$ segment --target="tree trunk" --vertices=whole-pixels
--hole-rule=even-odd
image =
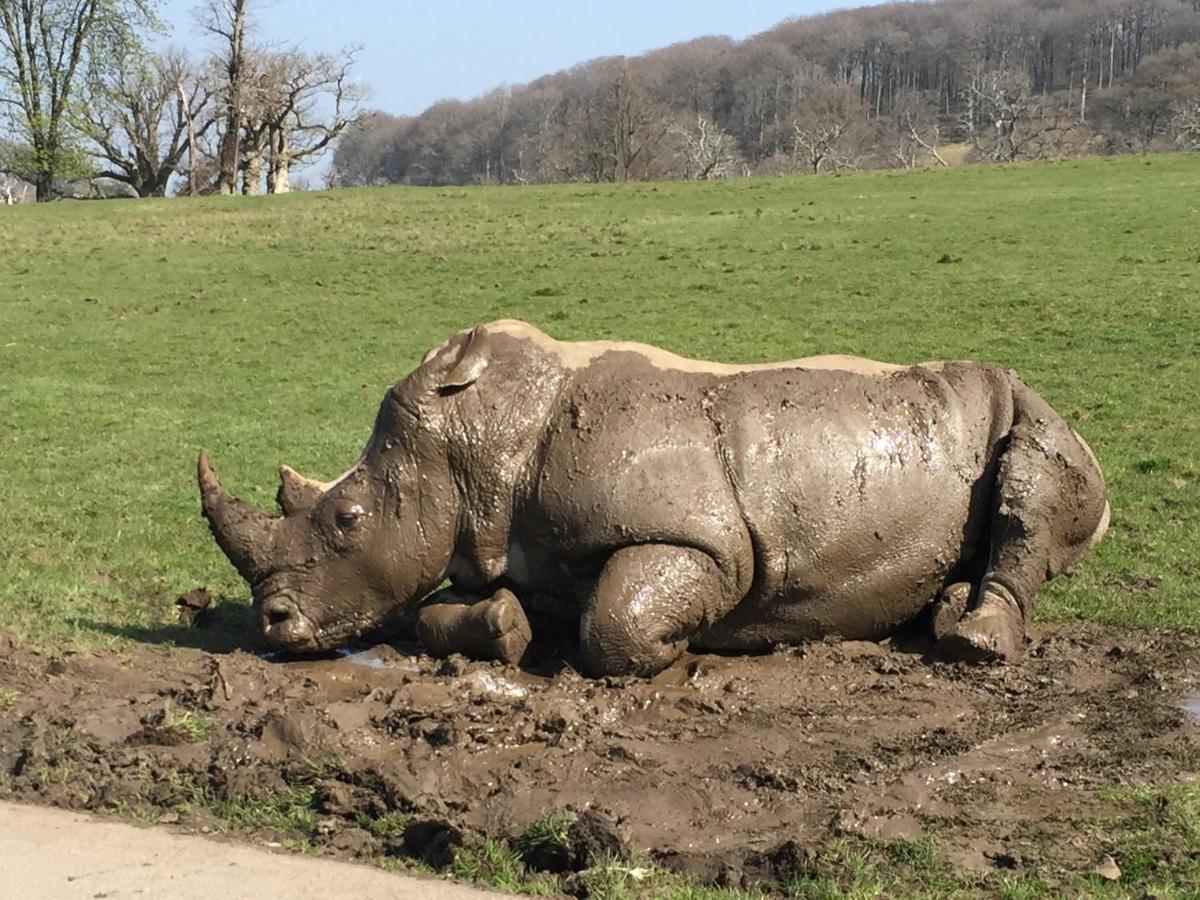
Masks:
[[[269,192],[273,194],[281,194],[290,192],[290,161],[285,159],[277,162],[271,167],[269,179],[270,181],[269,188]]]
[[[286,156],[286,147],[282,152],[278,152],[272,157],[268,173],[268,193],[273,194],[281,194],[290,192],[290,159]]]
[[[253,152],[245,155],[242,164],[242,194],[246,196],[256,196],[262,194],[262,181],[263,159],[261,152]]]
[[[267,179],[267,190],[269,194],[289,193],[290,189],[289,175],[291,162],[287,126],[278,123],[270,129],[269,139],[269,165]]]
[[[52,198],[53,172],[46,169],[42,169],[37,172],[35,183],[35,194],[37,202],[46,202]]]
[[[235,0],[229,38],[229,57],[226,68],[228,90],[225,133],[222,137],[219,156],[219,171],[216,188],[218,194],[231,195],[236,193],[240,162],[242,119],[242,84],[244,68],[244,37],[247,0]]]

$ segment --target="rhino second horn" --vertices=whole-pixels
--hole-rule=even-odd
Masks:
[[[238,500],[222,488],[206,453],[201,451],[197,465],[197,478],[200,491],[203,513],[219,546],[244,579],[253,584],[265,577],[270,571],[270,553],[275,524],[279,521],[262,510]]]
[[[327,484],[305,477],[287,465],[281,465],[279,471],[280,483],[276,496],[277,503],[284,514],[289,516],[310,509],[328,488]]]

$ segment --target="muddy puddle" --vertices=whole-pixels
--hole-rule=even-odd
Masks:
[[[1186,716],[1190,718],[1194,723],[1200,724],[1200,694],[1193,696],[1184,698],[1182,702],[1181,707]]]
[[[1084,824],[1111,815],[1100,787],[1175,784],[1200,772],[1200,636],[1070,625],[1046,629],[1021,666],[976,668],[929,662],[919,650],[859,643],[819,643],[756,657],[690,656],[655,678],[587,680],[563,664],[530,672],[494,664],[430,660],[413,645],[361,647],[332,658],[282,661],[244,652],[216,655],[187,650],[61,654],[13,646],[0,660],[0,682],[12,702],[0,715],[0,790],[13,798],[78,808],[136,810],[190,828],[213,827],[219,804],[263,802],[300,789],[316,823],[301,836],[331,854],[354,858],[405,854],[438,864],[449,845],[483,835],[512,839],[548,813],[594,811],[634,854],[726,884],[786,846],[816,847],[844,835],[891,840],[933,834],[945,854],[967,868],[1052,859],[1057,867],[1090,867],[1103,846]],[[368,824],[397,814],[409,825],[401,836],[381,833]],[[290,837],[263,827],[266,841]]]

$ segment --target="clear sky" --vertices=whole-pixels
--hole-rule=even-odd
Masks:
[[[350,44],[363,44],[358,73],[372,90],[368,106],[396,114],[417,114],[439,98],[471,98],[501,84],[519,84],[597,56],[631,55],[700,36],[718,34],[740,39],[765,30],[783,19],[850,6],[872,5],[868,0],[616,0],[435,0],[418,3],[374,0],[254,0],[259,34],[273,42],[298,43],[306,50],[327,50]],[[195,0],[164,0],[163,17],[173,28],[172,43],[198,50],[206,41],[194,27]]]

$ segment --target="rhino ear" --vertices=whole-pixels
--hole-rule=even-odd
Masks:
[[[280,483],[276,496],[276,500],[282,512],[287,516],[307,510],[314,505],[327,488],[325,484],[307,478],[285,464],[279,468]]]
[[[459,338],[452,340],[443,352],[436,356],[433,363],[437,368],[435,379],[439,393],[446,394],[471,386],[482,374],[490,362],[490,349],[487,336],[480,328],[476,327]]]

